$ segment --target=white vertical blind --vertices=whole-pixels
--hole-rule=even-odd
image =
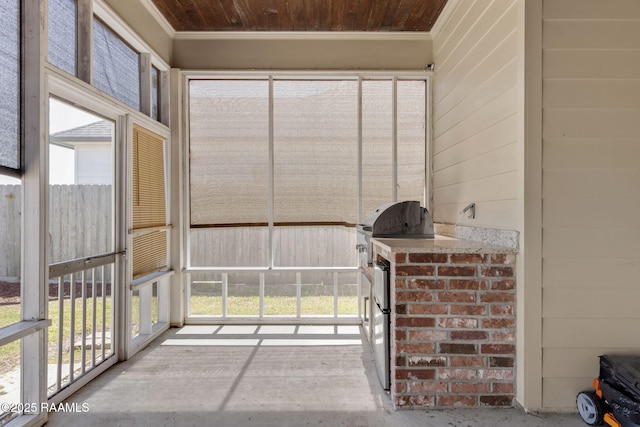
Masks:
[[[20,6],[19,0],[4,0],[0,9],[0,166],[12,169],[20,169],[21,165],[20,158],[20,138],[19,134],[20,112]]]
[[[274,223],[340,223],[355,224],[357,220],[357,113],[357,81],[274,81]]]
[[[48,62],[57,67],[73,75],[76,75],[76,52],[77,22],[76,18],[77,12],[77,4],[76,0],[49,0],[48,19]]]
[[[135,51],[110,29],[94,16],[93,25],[93,85],[97,88],[137,110],[140,110],[140,63],[139,54]]]

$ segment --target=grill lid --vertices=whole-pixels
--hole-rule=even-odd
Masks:
[[[432,217],[426,208],[422,208],[419,201],[403,201],[401,202],[392,202],[381,205],[372,211],[366,218],[364,223],[359,225],[359,229],[366,233],[371,233],[372,237],[403,238],[434,238],[434,229]]]

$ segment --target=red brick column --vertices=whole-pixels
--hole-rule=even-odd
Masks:
[[[514,397],[515,365],[515,254],[440,253],[411,253],[407,254],[382,254],[391,261],[391,279],[396,291],[391,293],[391,305],[394,309],[391,318],[391,392],[393,404],[397,407],[426,406],[434,407],[471,406],[512,406]]]

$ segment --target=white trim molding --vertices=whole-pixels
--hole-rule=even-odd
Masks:
[[[381,40],[398,41],[418,41],[431,40],[431,34],[428,32],[382,32],[346,31],[335,32],[325,31],[221,31],[214,32],[212,31],[182,31],[175,33],[174,40],[358,40],[377,41]]]

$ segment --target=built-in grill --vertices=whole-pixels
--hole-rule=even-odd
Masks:
[[[370,213],[362,224],[357,225],[357,247],[361,261],[371,266],[373,262],[372,238],[434,238],[434,227],[431,215],[426,208],[421,207],[419,201],[403,201],[383,204]]]

